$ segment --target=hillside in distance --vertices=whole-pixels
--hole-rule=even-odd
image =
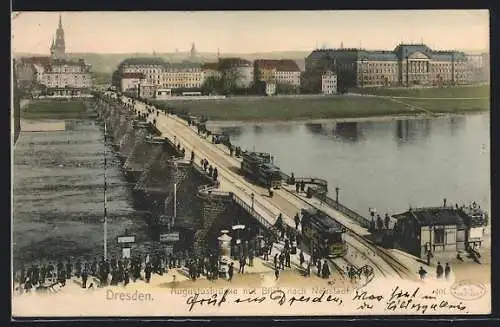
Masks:
[[[94,53],[71,53],[68,55],[72,58],[81,58],[92,65],[93,72],[112,73],[122,60],[129,58],[138,57],[159,57],[168,62],[180,62],[189,59],[189,52],[175,52],[173,53],[124,53],[116,54]],[[221,54],[221,57],[240,57],[252,61],[256,59],[294,59],[303,71],[305,65],[304,58],[309,55],[310,52],[304,51],[287,51],[285,52],[253,53],[246,54],[230,53],[225,53]],[[199,52],[197,56],[199,61],[204,62],[213,62],[217,60],[217,53]],[[44,54],[22,53],[15,53],[14,57],[41,56]]]

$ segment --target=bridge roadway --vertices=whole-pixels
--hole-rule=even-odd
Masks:
[[[148,116],[148,121],[152,123],[156,118],[156,126],[161,132],[163,137],[167,137],[176,144],[180,142],[182,147],[186,149],[186,156],[190,156],[192,150],[195,154],[195,163],[199,164],[201,160],[206,158],[212,167],[217,167],[220,183],[219,190],[233,193],[251,206],[252,200],[251,194],[254,194],[253,206],[255,211],[265,218],[270,224],[274,224],[278,215],[282,213],[284,222],[290,226],[294,226],[293,216],[303,208],[314,207],[322,210],[341,223],[347,228],[346,240],[350,248],[347,257],[333,260],[336,265],[344,268],[347,263],[359,268],[367,264],[374,267],[375,275],[396,278],[415,278],[413,269],[409,269],[382,249],[363,238],[368,232],[351,219],[333,208],[329,207],[316,198],[309,199],[304,196],[296,194],[292,189],[286,186],[279,190],[274,190],[274,196],[270,199],[267,189],[256,185],[246,180],[238,173],[241,159],[230,156],[227,150],[198,135],[194,128],[190,127],[187,122],[173,115],[161,113],[157,116],[156,112]],[[142,102],[136,101],[135,109],[147,114],[147,105]],[[123,96],[122,100],[127,102],[130,98]]]

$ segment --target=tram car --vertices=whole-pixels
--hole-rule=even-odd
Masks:
[[[266,153],[254,152],[243,152],[242,155],[241,171],[242,175],[247,176],[253,180],[260,185],[269,188],[280,189],[282,180],[282,175],[278,167],[274,166],[271,162],[271,158],[270,154]]]
[[[312,210],[302,209],[302,233],[311,250],[314,247],[318,249],[320,254],[324,257],[331,258],[342,257],[346,255],[347,251],[347,245],[344,239],[344,234],[346,230],[344,226],[334,220],[326,214],[318,210]]]

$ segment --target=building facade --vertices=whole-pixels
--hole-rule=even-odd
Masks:
[[[257,82],[264,82],[279,85],[277,86],[284,85],[289,86],[297,91],[300,89],[301,81],[301,73],[300,69],[295,61],[287,59],[277,60],[260,59],[254,61],[254,80]]]
[[[336,94],[337,92],[337,76],[334,72],[330,71],[326,71],[328,72],[324,72],[321,76],[321,87],[322,93],[327,95]]]
[[[219,58],[219,70],[222,76],[231,76],[232,79],[233,77],[237,88],[248,88],[252,86],[254,81],[254,68],[253,63],[249,61],[241,58]]]
[[[93,85],[93,81],[91,73],[91,66],[82,59],[71,59],[66,52],[66,45],[64,37],[64,30],[62,24],[62,19],[59,15],[59,24],[56,32],[56,36],[51,45],[50,50],[51,56],[41,56],[21,58],[16,66],[19,82],[23,87],[32,89],[33,93],[42,93],[47,95],[70,96],[76,96],[89,93]]]
[[[405,251],[421,258],[426,258],[427,256],[438,257],[454,257],[459,253],[470,249],[478,250],[481,246],[485,226],[487,223],[485,212],[477,209],[446,207],[432,207],[430,208],[423,208],[411,209],[404,213],[391,216],[396,220],[393,232],[395,245]]]
[[[164,88],[183,89],[197,89],[201,88],[204,80],[204,76],[202,68],[200,64],[191,62],[184,62],[180,63],[172,63],[165,66],[164,78],[161,86]]]
[[[466,84],[470,83],[470,77],[467,71],[467,57],[463,52],[453,51],[435,51],[423,44],[401,44],[391,51],[369,51],[361,49],[316,49],[305,60],[306,72],[314,72],[331,70],[337,72],[339,87],[344,89],[356,87],[410,86],[417,85],[437,86],[444,85]]]

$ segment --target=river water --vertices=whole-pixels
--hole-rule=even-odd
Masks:
[[[489,132],[490,121],[488,115],[470,115],[465,116],[394,121],[369,121],[354,123],[284,123],[235,125],[223,129],[231,134],[232,142],[250,150],[271,152],[284,172],[294,172],[295,176],[324,178],[328,181],[330,193],[334,196],[336,186],[340,187],[340,201],[364,215],[368,215],[368,207],[375,207],[379,213],[405,211],[409,206],[440,205],[445,196],[450,203],[476,201],[483,207],[490,207]],[[102,127],[90,120],[66,121],[66,130],[55,132],[22,132],[14,150],[13,185],[13,246],[14,264],[70,256],[92,257],[102,253],[103,229],[104,140]],[[132,186],[127,184],[120,170],[120,163],[107,145],[107,200],[109,219],[109,239],[110,253],[116,253],[116,237],[127,229],[136,235],[139,244],[151,242],[143,215],[134,211],[130,191]]]
[[[66,130],[54,132],[21,132],[14,150],[13,185],[13,250],[14,264],[21,262],[36,262],[41,258],[49,260],[62,257],[73,256],[92,258],[103,253],[104,171],[104,141],[103,128],[90,119],[66,121]],[[131,187],[123,178],[119,162],[110,145],[106,147],[107,169],[106,168],[109,247],[110,255],[116,252],[116,237],[127,229],[147,239],[147,228],[141,214],[135,212],[132,206]]]
[[[378,213],[406,211],[410,206],[441,206],[444,197],[449,203],[467,203],[475,201],[485,208],[490,207],[490,118],[488,114],[475,115],[451,116],[429,119],[381,120],[337,123],[333,122],[317,123],[272,123],[235,125],[230,127],[218,126],[221,130],[230,134],[231,142],[245,149],[273,153],[275,164],[288,174],[292,172],[298,177],[318,177],[328,180],[330,197],[335,198],[335,187],[339,187],[339,201],[368,217],[370,208],[375,208]]]

